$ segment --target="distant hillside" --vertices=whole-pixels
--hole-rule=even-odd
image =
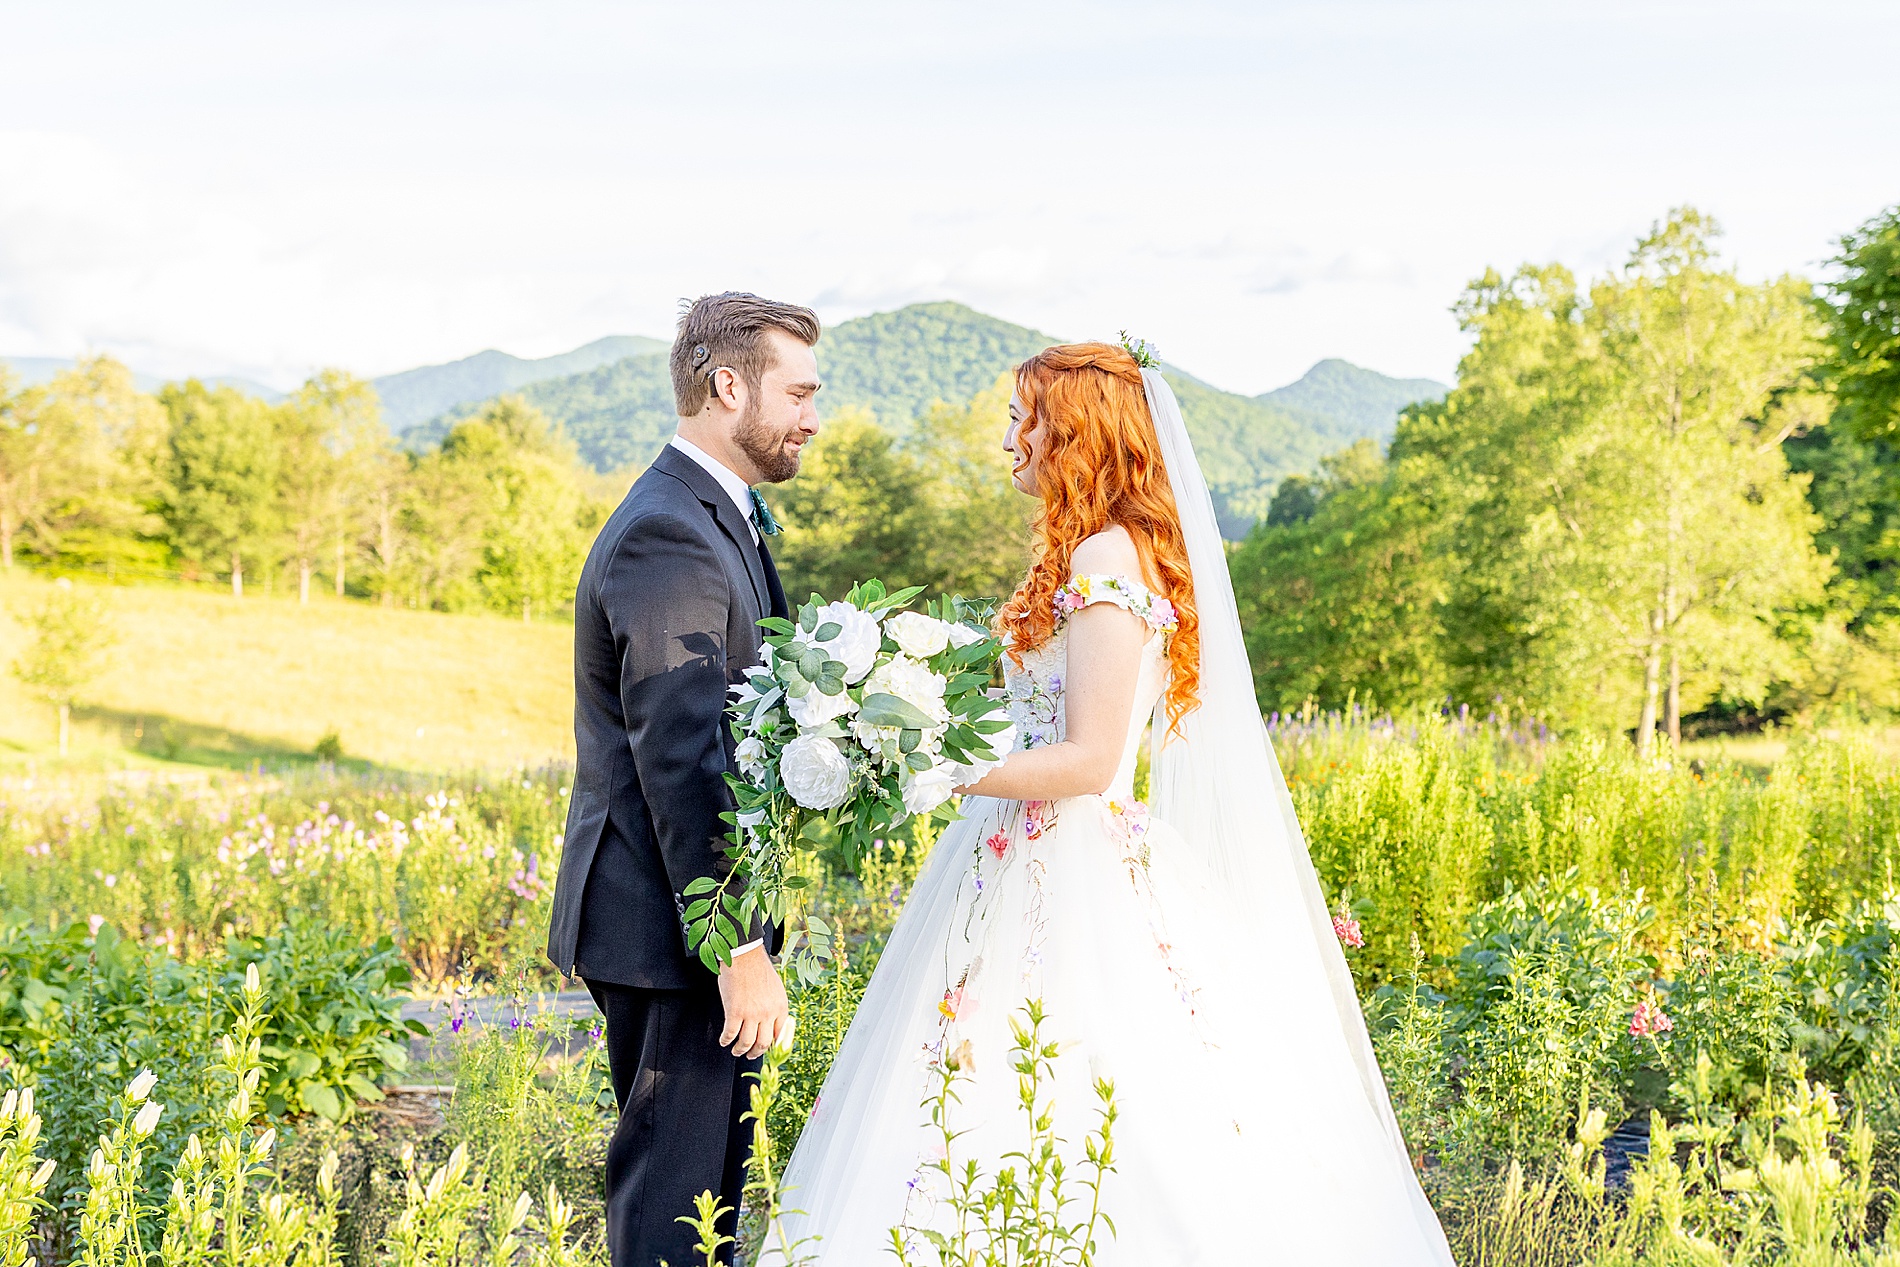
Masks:
[[[1274,489],[1285,475],[1314,471],[1321,457],[1363,437],[1389,438],[1400,406],[1445,390],[1426,380],[1399,381],[1339,361],[1323,362],[1298,383],[1255,398],[1222,391],[1170,366],[1163,369],[1179,396],[1227,536],[1238,539],[1266,509]],[[842,323],[825,331],[816,353],[826,385],[820,399],[825,415],[856,405],[871,409],[882,424],[901,434],[934,401],[962,402],[990,385],[1013,365],[1060,339],[948,302],[915,305]],[[589,464],[602,471],[648,462],[677,423],[665,358],[657,350],[518,388],[523,396],[563,425]],[[413,447],[439,440],[454,419],[473,411],[473,400],[410,430],[404,439]]]
[[[821,398],[827,411],[855,405],[872,409],[884,425],[900,431],[937,400],[960,404],[992,384],[1001,373],[1061,339],[983,314],[957,302],[922,303],[845,322],[826,331],[815,351],[825,383]]]
[[[44,384],[61,371],[73,368],[75,362],[71,359],[42,357],[0,357],[0,361],[10,368],[21,386]],[[209,387],[230,386],[246,394],[274,402],[283,399],[284,393],[252,380],[238,376],[195,376]],[[134,382],[137,390],[155,394],[166,382],[179,381],[179,377],[169,377],[144,372],[134,368]]]
[[[562,424],[579,448],[583,459],[600,472],[646,464],[673,433],[678,422],[667,358],[665,350],[633,356],[578,374],[534,384],[522,390],[523,397]]]
[[[1390,438],[1398,411],[1415,402],[1442,399],[1450,389],[1446,385],[1429,379],[1395,379],[1336,358],[1320,361],[1296,382],[1255,398],[1335,420],[1340,427],[1339,436],[1343,445],[1365,437]]]
[[[851,407],[869,408],[886,427],[901,432],[934,401],[962,402],[994,383],[999,373],[1059,340],[949,302],[923,304],[845,322],[826,330],[815,352],[825,384],[819,400],[826,415]],[[676,414],[665,356],[650,353],[526,387],[520,394],[563,425],[590,464],[603,471],[647,461],[674,431]],[[450,418],[445,416],[410,434],[410,444],[431,442],[446,433]]]
[[[566,353],[538,359],[525,359],[491,349],[453,362],[407,370],[372,380],[383,402],[385,422],[398,435],[459,405],[474,403],[540,381],[574,375],[631,356],[667,350],[668,343],[641,336],[608,336]]]

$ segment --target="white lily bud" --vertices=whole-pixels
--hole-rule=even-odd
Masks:
[[[142,1138],[151,1134],[155,1129],[165,1106],[153,1100],[143,1105],[133,1120],[133,1129],[136,1135]]]
[[[126,1088],[126,1097],[129,1102],[135,1104],[143,1102],[155,1086],[157,1081],[157,1075],[147,1068],[141,1071]]]
[[[774,1055],[783,1058],[791,1055],[794,1047],[796,1020],[794,1016],[788,1015],[785,1020],[771,1049]]]
[[[31,1180],[31,1186],[35,1192],[42,1190],[49,1181],[55,1169],[55,1161],[48,1159],[43,1161],[34,1174]]]
[[[262,990],[261,975],[257,965],[254,961],[246,969],[244,990],[246,994],[254,996],[260,994]]]

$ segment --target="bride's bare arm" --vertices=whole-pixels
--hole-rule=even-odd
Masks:
[[[1014,754],[1001,766],[962,792],[1007,799],[1046,800],[1101,793],[1109,788],[1124,753],[1148,628],[1143,619],[1113,604],[1096,603],[1069,617],[1067,666],[1064,683],[1065,740]],[[1077,575],[1103,573],[1140,577],[1139,558],[1126,534],[1118,531],[1089,539],[1076,549],[1072,568]]]

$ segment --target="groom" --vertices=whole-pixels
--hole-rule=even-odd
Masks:
[[[694,879],[725,872],[723,814],[734,807],[723,776],[734,767],[733,741],[724,717],[728,687],[758,662],[761,617],[787,615],[786,601],[765,540],[778,529],[753,485],[786,481],[798,472],[802,448],[820,429],[812,398],[820,387],[813,350],[821,329],[812,311],[746,294],[701,297],[683,316],[670,356],[679,432],[635,483],[593,544],[580,579],[575,606],[577,766],[547,950],[561,972],[582,978],[605,1016],[608,1055],[619,1115],[606,1160],[608,1242],[614,1267],[689,1263],[696,1236],[678,1219],[707,1188],[738,1206],[751,1134],[741,1123],[758,1058],[789,1023],[786,994],[770,958],[779,931],[760,925],[715,978],[686,950],[683,894]],[[737,1215],[727,1214],[721,1230],[732,1235]]]

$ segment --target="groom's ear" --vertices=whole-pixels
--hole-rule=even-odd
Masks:
[[[718,398],[727,408],[737,411],[743,408],[745,401],[744,388],[737,373],[729,367],[721,366],[715,370],[708,381],[711,395]]]

